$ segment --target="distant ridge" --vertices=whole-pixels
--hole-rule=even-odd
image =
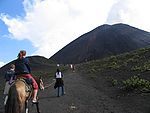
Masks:
[[[49,70],[50,65],[51,67],[52,62],[46,58],[42,56],[30,56],[27,58],[29,58],[31,70],[34,71],[38,71],[44,69],[42,70],[47,70],[45,69]],[[6,71],[7,70],[8,70],[10,65],[14,63],[15,60],[12,61],[0,68],[0,75],[3,76],[4,76],[4,75]]]
[[[79,63],[92,60],[99,59],[113,55],[117,55],[122,53],[127,52],[150,45],[150,33],[128,25],[120,23],[120,24],[109,25],[105,24],[96,28],[89,32],[84,34],[73,41],[66,46],[51,57],[50,59],[55,61],[59,63],[65,63],[63,64],[74,63]]]

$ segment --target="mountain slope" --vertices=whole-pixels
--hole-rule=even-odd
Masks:
[[[150,33],[136,28],[125,24],[117,24],[113,25],[104,25],[100,26],[93,30],[81,36],[66,46],[51,57],[50,59],[55,61],[59,63],[80,63],[86,61],[98,59],[106,57],[113,55],[121,54],[122,53],[127,52],[150,45]]]
[[[132,76],[136,76],[137,75],[149,80],[150,80],[150,75],[149,77],[150,71],[150,47],[146,47],[148,48],[141,48],[134,51],[124,53],[119,55],[113,56],[98,60],[86,62],[87,63],[82,63],[78,65],[78,70],[82,71],[88,73],[86,74],[101,73],[96,75],[101,75],[105,75],[111,77],[113,76],[114,77],[118,79],[121,78],[121,79],[128,78]]]
[[[53,68],[52,63],[55,63],[51,61],[44,57],[40,56],[29,56],[28,59],[29,57],[30,65],[31,69],[33,73],[35,72],[42,71],[46,71],[44,72],[49,71],[49,68],[50,70],[52,66]],[[0,77],[3,76],[7,69],[9,69],[9,67],[13,62],[14,64],[14,60],[9,63],[0,68],[0,74],[1,76]]]
[[[99,60],[91,61],[84,63],[76,65],[76,70],[80,71],[81,75],[86,78],[86,77],[93,82],[95,89],[100,90],[98,91],[102,92],[108,97],[114,100],[115,106],[120,106],[123,111],[120,111],[119,113],[147,113],[150,111],[148,106],[150,101],[149,102],[150,82],[150,47],[146,48],[144,48],[123,54],[115,56],[113,56]],[[117,111],[117,107],[112,107],[116,109]],[[118,112],[114,112],[114,113],[118,113]],[[142,102],[143,104],[140,103]]]

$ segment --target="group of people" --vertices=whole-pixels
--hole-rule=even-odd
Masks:
[[[29,61],[27,57],[26,56],[26,52],[25,50],[21,50],[18,55],[18,57],[15,61],[14,64],[11,64],[9,69],[10,70],[6,71],[5,76],[5,80],[6,80],[4,92],[5,97],[4,104],[5,106],[8,97],[8,93],[11,86],[14,81],[19,78],[24,78],[31,79],[32,81],[33,91],[33,95],[32,102],[34,103],[38,102],[37,101],[38,85],[34,78],[33,77],[31,73],[31,69],[29,65]],[[59,98],[60,94],[60,89],[61,91],[61,95],[64,95],[65,94],[64,87],[64,83],[62,77],[63,79],[63,75],[59,68],[57,68],[57,70],[55,74],[55,76],[56,82],[54,86],[55,90],[57,87],[58,91],[57,95]]]
[[[29,61],[27,57],[26,56],[26,52],[25,50],[21,50],[18,55],[18,57],[15,61],[13,65],[12,63],[10,66],[10,68],[5,74],[5,80],[6,80],[4,92],[5,98],[4,104],[5,106],[8,97],[9,87],[10,89],[11,85],[15,79],[16,80],[18,78],[25,78],[30,79],[32,80],[33,92],[33,97],[32,102],[34,103],[38,102],[37,101],[38,85],[34,78],[33,77],[31,73],[31,69],[29,65]]]

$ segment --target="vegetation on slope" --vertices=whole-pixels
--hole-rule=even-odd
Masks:
[[[140,49],[136,51],[126,53],[121,55],[108,57],[109,58],[105,58],[101,60],[97,60],[89,62],[83,63],[82,66],[84,66],[88,71],[90,73],[101,71],[108,70],[115,70],[124,69],[124,68],[129,70],[131,71],[135,71],[142,72],[150,70],[150,48],[143,48],[141,49]]]
[[[86,73],[90,73],[91,77],[97,79],[99,75],[100,76],[105,75],[106,77],[110,79],[111,77],[111,81],[113,85],[121,85],[124,89],[129,90],[133,90],[137,89],[141,91],[150,91],[150,81],[149,83],[150,78],[148,75],[150,72],[150,47],[146,47],[148,48],[142,48],[138,50],[115,56],[108,57],[101,60],[97,60],[80,64],[79,68],[78,69],[83,72]]]

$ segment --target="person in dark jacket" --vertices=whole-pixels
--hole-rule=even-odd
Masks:
[[[37,82],[36,82],[31,73],[31,69],[29,65],[29,61],[27,57],[26,56],[26,52],[27,51],[23,50],[19,52],[18,57],[15,61],[15,68],[16,66],[15,71],[17,78],[23,78],[21,77],[26,78],[28,78],[32,80],[32,85],[34,90],[33,93],[33,97],[32,102],[35,103],[37,102],[37,98],[38,86]]]
[[[10,70],[6,71],[5,76],[6,83],[5,84],[4,93],[5,101],[4,99],[4,104],[5,106],[8,98],[8,93],[11,86],[11,85],[16,78],[15,73],[15,65],[13,64],[11,64],[9,69]]]
[[[54,88],[56,89],[57,88],[58,89],[57,96],[58,98],[60,95],[60,88],[61,90],[61,95],[64,95],[65,94],[64,89],[64,83],[62,77],[63,79],[63,76],[62,71],[61,73],[59,69],[58,68],[55,74],[55,76],[56,82]]]

